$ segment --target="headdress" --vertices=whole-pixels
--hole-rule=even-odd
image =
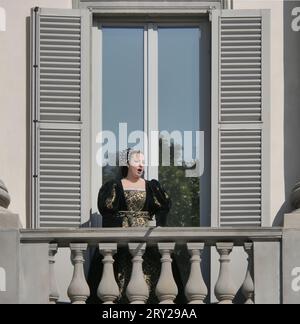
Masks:
[[[129,148],[125,150],[124,150],[119,153],[119,166],[128,166],[130,158],[131,151],[134,151],[130,148]]]

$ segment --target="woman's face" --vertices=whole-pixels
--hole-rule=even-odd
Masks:
[[[141,178],[144,172],[145,159],[143,154],[141,153],[135,153],[131,155],[129,163],[129,173],[135,177],[137,178],[137,177]]]

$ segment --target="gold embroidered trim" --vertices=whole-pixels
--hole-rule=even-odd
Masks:
[[[115,184],[112,191],[112,198],[107,198],[106,201],[107,208],[111,209],[113,208],[113,204],[116,198],[116,191]]]

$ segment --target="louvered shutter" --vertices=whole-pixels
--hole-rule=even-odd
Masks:
[[[32,113],[32,227],[39,228],[66,227],[77,227],[89,217],[89,177],[88,173],[89,143],[88,127],[89,113],[88,77],[89,65],[88,61],[89,53],[89,28],[90,22],[88,10],[63,10],[34,8],[31,19],[32,25],[32,97],[31,101]]]
[[[269,67],[270,57],[270,22],[268,10],[225,10],[212,12],[212,85],[213,89],[212,96],[212,216],[212,226],[263,226],[270,225],[269,195],[270,183],[269,171],[270,167],[269,141],[270,97],[270,71]]]

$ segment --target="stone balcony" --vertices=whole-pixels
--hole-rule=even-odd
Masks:
[[[9,200],[5,187],[1,183],[1,190],[6,192],[0,212],[0,303],[57,303],[60,299],[61,288],[57,284],[56,261],[62,250],[70,249],[71,259],[67,257],[63,260],[65,267],[73,267],[73,276],[69,281],[67,293],[70,303],[77,304],[86,303],[92,289],[98,292],[99,303],[111,304],[117,303],[120,292],[114,269],[115,261],[121,248],[127,248],[131,255],[131,276],[125,292],[130,304],[143,304],[148,302],[149,291],[143,272],[143,256],[147,247],[156,247],[162,257],[156,266],[160,275],[154,291],[160,304],[173,304],[178,294],[185,295],[186,303],[193,304],[213,303],[228,304],[236,303],[261,304],[300,303],[300,289],[298,285],[300,272],[300,229],[296,226],[299,215],[295,213],[286,216],[286,227],[270,228],[167,228],[154,227],[144,228],[96,228],[36,230],[18,228],[17,216],[7,211]],[[87,284],[85,261],[91,249],[100,251],[99,264],[93,265],[102,269],[99,274],[97,287],[92,287]],[[187,275],[180,288],[172,270],[172,264],[175,260],[173,251],[178,247],[185,255],[182,265]],[[242,281],[236,284],[236,275],[242,276]],[[238,291],[241,297],[236,298]]]
[[[119,290],[113,270],[114,259],[119,247],[128,247],[132,257],[132,275],[126,292],[129,302],[133,304],[146,303],[149,296],[148,288],[144,279],[142,267],[143,255],[147,246],[156,246],[161,254],[161,264],[156,264],[160,269],[160,276],[156,289],[156,294],[161,304],[173,304],[176,297],[179,292],[172,272],[172,256],[175,246],[185,247],[190,257],[189,264],[184,265],[189,269],[189,277],[185,285],[185,295],[189,304],[202,304],[207,298],[209,288],[213,289],[215,296],[219,303],[231,304],[235,297],[237,290],[232,281],[234,274],[230,272],[231,253],[235,248],[242,247],[248,256],[248,265],[244,275],[245,279],[241,287],[243,292],[245,303],[280,301],[280,289],[278,280],[280,273],[280,252],[283,233],[281,228],[249,229],[176,228],[133,228],[125,229],[116,228],[112,229],[44,230],[20,230],[20,241],[22,245],[37,246],[36,254],[41,253],[40,247],[44,245],[44,251],[49,248],[49,275],[50,281],[49,302],[54,303],[59,299],[54,267],[56,253],[61,248],[70,247],[72,259],[65,262],[72,262],[74,269],[73,277],[68,289],[68,294],[72,303],[85,303],[90,293],[84,273],[84,253],[88,247],[98,247],[102,256],[103,270],[97,292],[100,300],[104,303],[113,303],[117,301],[119,294]],[[201,256],[205,247],[215,248],[219,255],[219,274],[215,287],[210,287],[204,282],[201,267]]]

